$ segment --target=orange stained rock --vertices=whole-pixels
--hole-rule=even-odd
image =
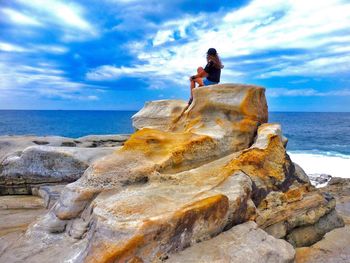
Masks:
[[[236,131],[247,132],[251,132],[252,130],[256,130],[257,128],[258,123],[256,121],[246,118],[245,118],[238,122],[234,122],[232,125],[232,126],[235,132]]]
[[[129,260],[136,260],[150,262],[155,259],[154,257],[160,257],[168,252],[180,250],[189,245],[189,242],[195,242],[203,239],[207,239],[211,236],[218,234],[224,227],[226,223],[229,206],[229,200],[225,195],[219,194],[185,205],[172,213],[164,214],[155,218],[146,220],[138,227],[134,234],[132,229],[122,231],[132,235],[123,240],[117,237],[113,240],[106,240],[106,237],[100,236],[97,240],[93,240],[93,243],[84,262],[98,262],[102,263],[109,262],[129,262]],[[182,235],[186,235],[190,238],[182,239]],[[159,247],[159,242],[164,245]]]
[[[284,172],[284,166],[286,161],[285,154],[285,150],[278,136],[274,135],[269,137],[269,143],[267,149],[252,148],[245,150],[236,158],[231,161],[228,165],[233,170],[241,170],[250,176],[256,176],[266,181],[272,177],[282,182],[285,178]]]
[[[316,208],[323,207],[327,207],[327,202],[323,196],[323,195],[318,192],[311,192],[305,193],[303,198],[298,202],[293,202],[288,204],[283,202],[283,205],[276,207],[272,210],[260,211],[259,216],[256,221],[258,225],[264,228],[282,221],[287,220],[294,215],[303,214],[307,211],[310,211]]]
[[[313,257],[314,257],[314,253],[316,254],[318,251],[312,248],[306,247],[300,247],[302,248],[298,248],[297,251],[295,259],[295,262],[300,263],[306,263],[312,261]]]
[[[198,146],[204,146],[209,149],[215,146],[214,140],[208,136],[203,135],[199,135],[188,132],[176,133],[172,133],[151,129],[145,128],[140,130],[133,134],[120,151],[121,154],[128,151],[138,151],[143,153],[147,157],[156,160],[159,158],[165,158],[168,156],[173,156],[175,164],[179,163],[183,160],[183,156],[186,152],[193,153]]]
[[[240,106],[240,109],[243,114],[253,120],[259,121],[261,123],[266,123],[268,120],[268,114],[265,96],[265,89],[262,88],[258,90],[254,89],[249,89],[246,94],[245,98],[242,102]],[[264,102],[264,105],[260,104]],[[260,111],[263,110],[262,112]]]
[[[309,189],[308,185],[302,185],[298,187],[290,189],[286,192],[284,194],[288,203],[298,201],[302,199],[305,193],[309,191]]]

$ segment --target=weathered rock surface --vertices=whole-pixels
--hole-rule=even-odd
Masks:
[[[253,222],[248,222],[236,226],[229,230],[210,240],[202,242],[174,255],[170,255],[169,259],[165,261],[168,263],[192,263],[194,262],[209,263],[215,262],[220,263],[239,263],[243,262],[250,263],[273,262],[294,262],[295,251],[289,243],[283,240],[274,238],[262,230]]]
[[[66,185],[67,184],[59,184],[57,185],[42,185],[36,186],[31,188],[32,195],[41,197],[44,202],[45,207],[47,208],[51,208],[56,202],[59,198],[61,193]]]
[[[343,219],[345,224],[350,225],[350,179],[348,178],[341,178],[333,177],[327,186],[318,189],[322,192],[326,193],[330,193],[336,200],[336,209],[338,213]]]
[[[61,262],[67,260],[71,262],[153,262],[164,260],[168,256],[196,243],[207,240],[236,225],[254,219],[260,228],[273,230],[281,237],[288,237],[301,227],[319,224],[321,219],[329,214],[334,214],[335,200],[312,187],[300,170],[296,170],[285,150],[285,139],[278,124],[267,124],[267,106],[263,88],[243,85],[215,85],[195,89],[193,104],[169,125],[160,126],[165,130],[146,127],[134,133],[121,149],[92,164],[81,178],[65,187],[58,201],[46,216],[32,225],[20,241],[10,247],[0,258],[3,262],[35,262],[42,261]],[[329,222],[329,229],[336,227]]]
[[[1,196],[0,199],[0,256],[4,250],[14,242],[16,242],[23,233],[27,229],[28,225],[38,218],[40,216],[48,211],[44,208],[44,204],[42,199],[37,197],[29,196]]]
[[[25,136],[0,136],[0,164],[4,158],[9,155],[18,155],[26,148],[30,146],[42,145],[60,147],[87,147],[85,148],[93,147],[113,147],[122,146],[129,137],[129,135],[92,135],[81,137],[76,139],[64,137],[56,136],[34,136],[29,135]]]
[[[163,130],[169,130],[185,109],[187,105],[186,101],[176,100],[160,100],[154,101],[146,102],[145,106],[138,112],[132,117],[133,127],[138,130],[144,128],[149,128]]]
[[[348,225],[342,228],[338,228],[326,234],[324,238],[320,241],[310,247],[304,247],[296,249],[296,262],[299,263],[346,263],[350,262],[350,249],[349,245],[350,235],[350,226]]]
[[[0,165],[0,194],[31,194],[31,188],[36,185],[41,184],[54,184],[66,182],[66,183],[75,181],[81,176],[91,163],[100,158],[111,153],[117,149],[113,147],[95,148],[67,147],[39,146],[30,146],[18,154],[10,155],[4,158]]]
[[[324,193],[331,194],[336,200],[336,211],[343,219],[346,226],[342,228],[335,229],[327,233],[322,240],[309,247],[303,247],[296,249],[296,263],[336,262],[338,263],[350,261],[350,249],[349,245],[350,235],[350,229],[348,225],[350,224],[350,179],[333,177],[330,181],[328,185],[318,189]]]

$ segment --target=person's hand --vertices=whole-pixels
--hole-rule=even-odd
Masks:
[[[196,76],[194,75],[190,77],[190,80],[192,80],[196,79]]]

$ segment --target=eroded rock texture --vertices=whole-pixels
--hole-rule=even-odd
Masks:
[[[255,223],[250,221],[236,226],[214,238],[213,239],[196,244],[194,246],[174,255],[170,255],[168,262],[171,263],[191,263],[195,262],[208,263],[240,263],[244,262],[248,263],[253,262],[269,262],[290,263],[294,262],[295,251],[291,245],[283,240],[274,238],[259,228]]]
[[[277,237],[285,238],[295,245],[302,245],[296,232],[306,226],[315,226],[324,217],[330,215],[338,217],[334,211],[335,203],[333,198],[322,194],[310,185],[300,169],[296,170],[285,150],[285,139],[278,124],[267,124],[267,106],[263,88],[244,85],[215,85],[194,89],[194,103],[179,116],[169,118],[160,125],[157,120],[154,126],[148,110],[143,123],[121,149],[91,165],[80,179],[66,186],[57,202],[48,214],[31,227],[21,241],[14,244],[0,257],[0,261],[17,261],[36,262],[45,261],[50,255],[50,262],[69,260],[73,262],[154,262],[166,260],[168,256],[204,240],[208,240],[233,227],[246,221],[256,221],[257,225]],[[268,236],[268,240],[274,240],[273,236]],[[141,112],[137,118],[143,118]]]
[[[67,147],[42,146],[29,146],[22,151],[7,155],[0,164],[0,195],[13,194],[32,194],[31,187],[42,184],[49,184],[68,183],[77,180],[84,172],[95,160],[111,153],[116,149],[111,147],[95,148]]]

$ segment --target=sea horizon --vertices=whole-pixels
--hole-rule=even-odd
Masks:
[[[344,136],[350,133],[350,112],[313,112],[269,111],[269,122],[281,124],[283,135],[288,139],[287,150],[293,160],[303,167],[308,174],[321,173],[329,174],[339,177],[350,177],[350,173],[348,173],[344,167],[350,167],[350,136]],[[138,111],[134,110],[0,110],[0,136],[8,135],[11,136],[59,136],[73,138],[77,138],[89,135],[124,134],[132,134],[135,130],[132,126],[131,117]]]
[[[139,109],[0,109],[0,111],[131,111],[136,112],[140,110],[141,110],[141,108]],[[269,111],[269,113],[350,113],[350,111]]]

